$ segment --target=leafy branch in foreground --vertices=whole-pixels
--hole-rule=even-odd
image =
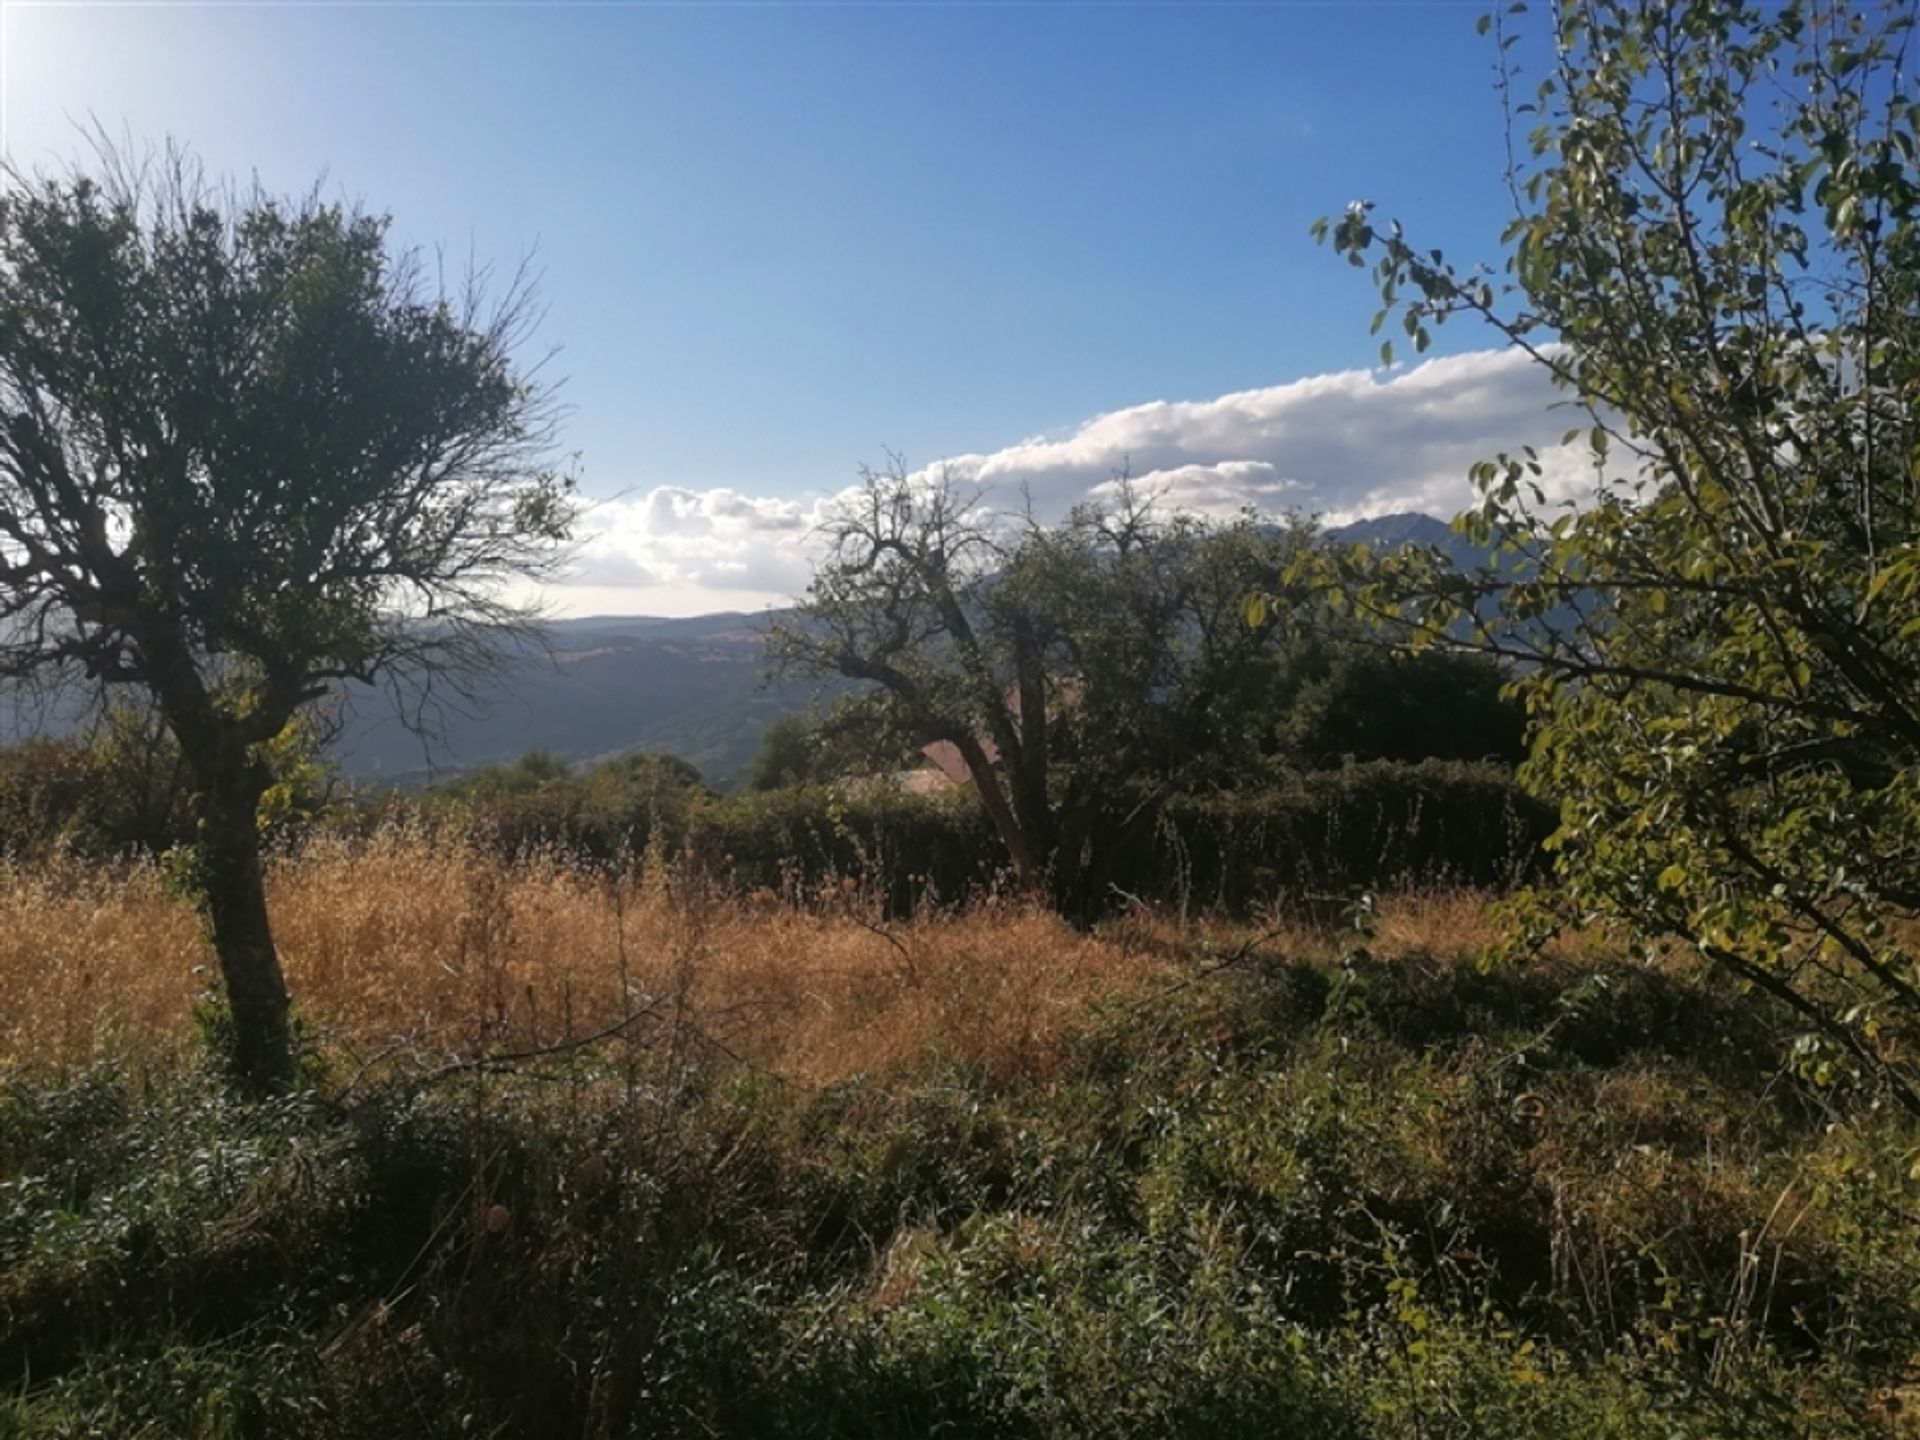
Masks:
[[[1467,315],[1533,355],[1586,418],[1561,453],[1588,452],[1594,493],[1554,514],[1555,458],[1526,450],[1475,467],[1482,501],[1455,524],[1497,556],[1464,576],[1434,553],[1302,555],[1284,595],[1332,602],[1394,628],[1403,643],[1474,649],[1521,661],[1536,730],[1528,781],[1560,802],[1558,912],[1623,920],[1645,939],[1679,938],[1799,1014],[1808,1068],[1872,1070],[1908,1108],[1920,1111],[1913,1054],[1920,1034],[1920,175],[1920,107],[1911,99],[1912,6],[1567,0],[1555,8],[1544,75],[1523,93],[1516,6],[1483,22],[1497,37],[1510,124],[1534,123],[1509,178],[1516,205],[1505,272],[1459,268],[1358,204],[1315,231],[1378,283],[1383,309],[1424,350],[1433,326]]]

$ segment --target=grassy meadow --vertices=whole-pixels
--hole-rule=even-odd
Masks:
[[[1465,891],[1390,894],[1356,917],[1199,923],[1134,912],[1085,933],[1011,900],[896,922],[855,882],[805,895],[735,894],[676,865],[591,866],[540,853],[509,862],[458,828],[413,826],[312,843],[274,864],[271,901],[304,1035],[309,1086],[280,1101],[239,1100],[207,1060],[217,1027],[199,921],[158,865],[46,860],[0,873],[0,1436],[205,1437],[774,1435],[1873,1436],[1920,1435],[1920,1249],[1911,1124],[1843,1087],[1812,1088],[1787,1064],[1786,1026],[1679,954],[1632,964],[1603,935],[1576,936],[1522,967],[1479,964],[1496,928],[1485,897]]]

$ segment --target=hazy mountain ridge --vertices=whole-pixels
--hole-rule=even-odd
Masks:
[[[768,626],[788,611],[724,612],[689,617],[593,616],[552,620],[545,627],[551,654],[527,659],[501,686],[484,713],[447,715],[445,744],[432,750],[375,703],[369,703],[336,747],[343,772],[357,780],[414,785],[515,758],[531,749],[545,750],[574,763],[589,763],[647,750],[675,754],[698,766],[710,782],[726,787],[737,782],[757,749],[765,726],[775,718],[851,688],[846,681],[767,681],[763,639]],[[1359,520],[1327,531],[1333,542],[1437,545],[1465,565],[1485,557],[1442,521],[1424,514],[1404,513]]]
[[[1401,512],[1355,521],[1326,531],[1327,540],[1343,544],[1366,543],[1377,548],[1395,549],[1407,546],[1424,546],[1438,549],[1462,569],[1472,569],[1485,564],[1491,557],[1491,553],[1455,531],[1447,521],[1418,512]]]
[[[640,752],[672,753],[696,765],[710,782],[725,788],[739,782],[771,720],[857,688],[841,680],[769,680],[763,636],[788,610],[724,611],[689,617],[595,615],[547,621],[544,648],[531,648],[477,706],[449,707],[439,717],[439,733],[432,744],[403,725],[382,696],[363,692],[331,753],[344,774],[355,782],[416,787],[541,749],[580,765]],[[1487,557],[1434,516],[1404,512],[1358,521],[1328,530],[1331,542],[1438,546],[1464,567]],[[0,744],[36,733],[65,733],[82,723],[79,700],[42,705],[15,704],[6,714]]]
[[[828,686],[808,681],[768,682],[763,642],[765,620],[731,613],[682,619],[599,617],[553,621],[547,627],[548,654],[529,655],[503,680],[483,710],[445,715],[443,743],[430,749],[394,717],[368,705],[335,747],[342,770],[355,779],[412,785],[515,758],[529,750],[542,749],[575,763],[590,763],[640,751],[665,751],[689,760],[716,783],[731,783],[751,760],[765,724],[782,714],[803,708]]]

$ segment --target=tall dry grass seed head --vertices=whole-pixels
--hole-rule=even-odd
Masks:
[[[1173,956],[1074,930],[1043,911],[998,901],[952,916],[887,923],[857,885],[805,906],[742,900],[661,857],[614,873],[542,851],[507,860],[458,826],[396,825],[364,838],[324,837],[274,862],[269,899],[288,972],[310,1033],[352,1067],[382,1055],[392,1065],[423,1056],[470,1056],[544,1049],[614,1028],[637,1045],[686,1043],[808,1085],[889,1071],[935,1054],[1006,1076],[1044,1068],[1098,1001],[1146,995],[1179,975]],[[157,1063],[180,1051],[210,963],[199,919],[149,865],[94,866],[65,861],[0,870],[0,1041],[9,1064],[46,1071],[100,1058]]]

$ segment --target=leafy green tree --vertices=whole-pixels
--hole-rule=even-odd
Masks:
[[[1564,0],[1552,9],[1545,68],[1529,86],[1517,65],[1534,47],[1512,11],[1486,19],[1501,49],[1510,116],[1534,128],[1516,146],[1506,272],[1459,268],[1358,204],[1320,230],[1354,265],[1372,265],[1389,316],[1424,350],[1432,325],[1470,315],[1531,355],[1584,413],[1596,492],[1583,506],[1552,514],[1539,455],[1521,451],[1476,467],[1483,501],[1457,523],[1477,541],[1502,543],[1502,559],[1463,578],[1428,553],[1351,562],[1337,579],[1348,603],[1421,639],[1523,658],[1539,728],[1529,778],[1562,806],[1556,843],[1565,912],[1617,916],[1644,937],[1676,937],[1798,1014],[1809,1069],[1875,1071],[1918,1111],[1913,1061],[1920,1028],[1920,237],[1920,118],[1911,71],[1914,7],[1812,1],[1763,6],[1715,0]]]
[[[765,728],[760,746],[743,779],[747,791],[766,791],[915,768],[927,762],[917,746],[898,732],[886,707],[875,704],[870,696],[851,696],[822,708],[779,716]]]
[[[525,753],[510,764],[485,766],[437,788],[440,793],[484,802],[507,795],[521,794],[565,783],[573,778],[572,768],[566,761],[546,750],[536,749]]]
[[[270,749],[304,713],[343,684],[384,685],[418,724],[438,695],[466,692],[528,616],[510,600],[507,582],[541,572],[572,519],[568,482],[550,467],[552,412],[546,392],[515,360],[530,318],[524,281],[490,307],[476,282],[451,295],[432,282],[418,258],[389,250],[386,220],[327,203],[212,187],[185,157],[171,152],[158,165],[129,165],[105,154],[99,176],[37,177],[9,170],[0,181],[0,678],[66,677],[145,689],[177,744],[196,796],[200,890],[232,1015],[236,1070],[255,1087],[281,1086],[292,1076],[287,994],[267,912],[262,873],[260,807],[274,783]]]
[[[803,714],[793,713],[776,717],[763,731],[760,744],[743,778],[744,789],[757,792],[776,790],[804,783],[813,778],[815,759],[812,728]]]
[[[609,856],[617,859],[622,845],[633,855],[657,842],[668,849],[684,843],[692,817],[714,796],[697,767],[682,758],[664,753],[637,753],[597,765],[569,784],[578,801],[577,817],[583,836],[618,837]]]
[[[614,828],[608,822],[618,817],[627,821],[630,832],[643,829],[648,836],[658,832],[673,838],[684,837],[687,819],[700,804],[714,797],[697,766],[679,757],[661,753],[640,753],[609,761],[590,770],[579,782],[588,810],[602,818],[603,828]]]
[[[1525,705],[1506,692],[1512,677],[1509,668],[1487,657],[1434,650],[1412,654],[1378,644],[1338,639],[1338,629],[1324,628],[1298,638],[1276,662],[1276,746],[1279,759],[1297,766],[1316,767],[1353,761],[1487,760],[1515,766],[1525,757]]]
[[[1152,822],[1155,802],[1177,788],[1214,781],[1249,764],[1263,717],[1246,701],[1253,663],[1267,641],[1267,630],[1241,622],[1242,597],[1304,541],[1306,527],[1262,527],[1247,519],[1218,527],[1189,516],[1162,517],[1129,485],[1120,483],[1112,506],[1082,506],[1056,526],[992,516],[976,491],[947,474],[913,477],[898,464],[872,473],[826,528],[827,556],[795,618],[771,634],[772,653],[787,668],[868,681],[887,706],[894,726],[919,744],[945,746],[972,781],[1023,884],[1078,920],[1102,906],[1109,858]]]
[[[707,787],[698,766],[678,756],[655,752],[641,752],[603,763],[592,771],[590,775],[617,778],[622,782],[656,790],[686,789],[703,790]]]

